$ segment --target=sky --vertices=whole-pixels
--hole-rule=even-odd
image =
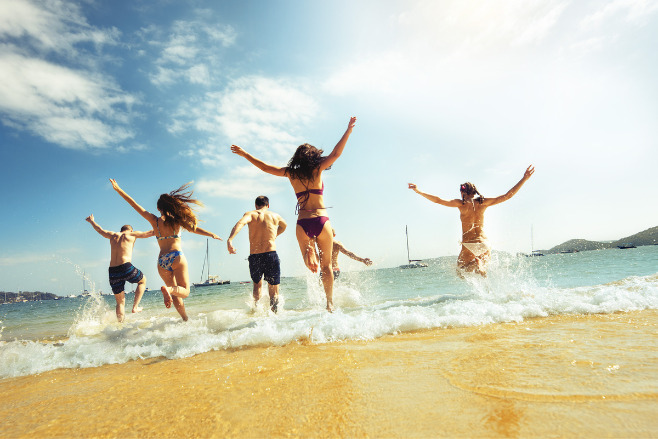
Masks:
[[[407,189],[407,182],[444,199],[459,198],[459,184],[471,180],[485,197],[502,195],[520,180],[528,164],[537,170],[515,197],[486,211],[484,227],[494,249],[511,253],[550,248],[570,239],[615,240],[658,225],[656,162],[658,158],[658,57],[658,0],[501,0],[494,2],[470,0],[255,1],[149,0],[1,0],[0,9],[0,182],[4,189],[1,225],[0,284],[1,291],[44,291],[62,295],[81,292],[83,272],[97,290],[108,292],[109,243],[84,221],[90,213],[103,228],[117,231],[124,223],[145,231],[150,225],[111,189],[111,177],[144,208],[155,213],[157,197],[192,180],[195,196],[206,205],[197,211],[203,227],[226,239],[232,227],[262,193],[270,198],[271,209],[284,217],[290,227],[277,241],[284,277],[306,274],[294,232],[296,199],[287,179],[265,174],[229,151],[233,143],[271,164],[284,166],[298,145],[308,142],[329,152],[344,133],[351,115],[358,118],[343,155],[323,176],[330,219],[340,241],[350,250],[375,262],[370,269],[342,255],[339,260],[342,270],[373,270],[407,263],[405,227],[409,229],[411,259],[458,255],[461,231],[458,210],[434,204]],[[210,272],[234,282],[248,280],[248,232],[243,229],[234,242],[239,254],[229,255],[224,241],[210,242]],[[156,267],[158,245],[153,238],[136,241],[132,262],[147,275],[147,287],[157,289],[161,284]],[[194,283],[201,279],[207,238],[184,232],[183,247]]]

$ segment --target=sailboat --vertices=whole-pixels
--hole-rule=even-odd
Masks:
[[[534,227],[535,226],[531,225],[531,253],[525,256],[529,257],[533,257],[544,256],[544,254],[539,250],[534,250]]]
[[[209,258],[209,244],[207,239],[206,257],[205,255],[204,265],[202,269],[201,278],[201,282],[192,284],[196,287],[202,287],[219,285],[230,284],[230,280],[221,280],[218,275],[210,275],[209,270],[210,265]],[[203,281],[203,276],[206,266],[208,267],[208,271],[207,278]]]
[[[428,267],[427,263],[422,262],[422,260],[411,260],[410,258],[409,249],[408,228],[409,227],[405,226],[406,237],[407,247],[408,260],[408,264],[398,266],[400,267],[398,268],[404,269],[419,268]]]

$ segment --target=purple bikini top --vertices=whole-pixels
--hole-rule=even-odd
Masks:
[[[299,198],[305,196],[307,200],[308,199],[308,195],[311,194],[323,195],[324,187],[324,181],[321,189],[310,189],[296,193],[296,196],[299,200]]]
[[[305,210],[304,208],[311,194],[323,195],[324,187],[324,181],[321,189],[308,189],[304,191],[298,192],[296,194],[298,201],[296,208],[296,215],[301,210]]]

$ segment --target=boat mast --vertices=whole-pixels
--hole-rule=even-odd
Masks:
[[[411,263],[409,249],[408,231],[408,226],[406,225],[405,224],[406,242],[407,246],[408,260],[408,264],[410,264]]]

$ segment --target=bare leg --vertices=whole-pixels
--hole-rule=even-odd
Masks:
[[[137,287],[135,291],[134,304],[132,310],[133,314],[134,313],[142,312],[143,308],[138,306],[143,296],[145,289],[146,282],[146,278],[144,275],[143,278],[138,282]]]
[[[181,316],[183,320],[184,321],[188,321],[188,316],[186,313],[185,307],[182,298],[175,296],[172,297],[172,298],[174,306]]]
[[[318,272],[318,256],[315,249],[315,240],[308,237],[301,226],[297,224],[296,229],[296,235],[305,264],[310,271],[314,273]]]
[[[332,228],[328,220],[324,225],[323,230],[317,238],[317,242],[319,250],[322,282],[323,284],[327,300],[327,310],[332,313],[333,309],[333,287],[334,281],[332,267],[333,235]]]
[[[270,300],[270,304],[271,310],[275,313],[277,313],[278,309],[278,301],[279,285],[272,285],[268,284],[268,289]]]
[[[161,277],[164,282],[168,286],[172,286],[176,285],[175,283],[175,279],[172,272],[162,268],[163,267],[158,266],[158,270]],[[163,295],[164,303],[166,308],[170,308],[172,304],[172,297],[169,290],[166,286],[162,286],[161,291]]]
[[[114,295],[117,304],[116,305],[116,314],[118,322],[123,322],[125,317],[125,293],[123,290],[121,293],[117,294]]]
[[[257,283],[253,283],[253,296],[255,304],[260,300],[261,290],[263,282],[262,277],[261,280]]]

